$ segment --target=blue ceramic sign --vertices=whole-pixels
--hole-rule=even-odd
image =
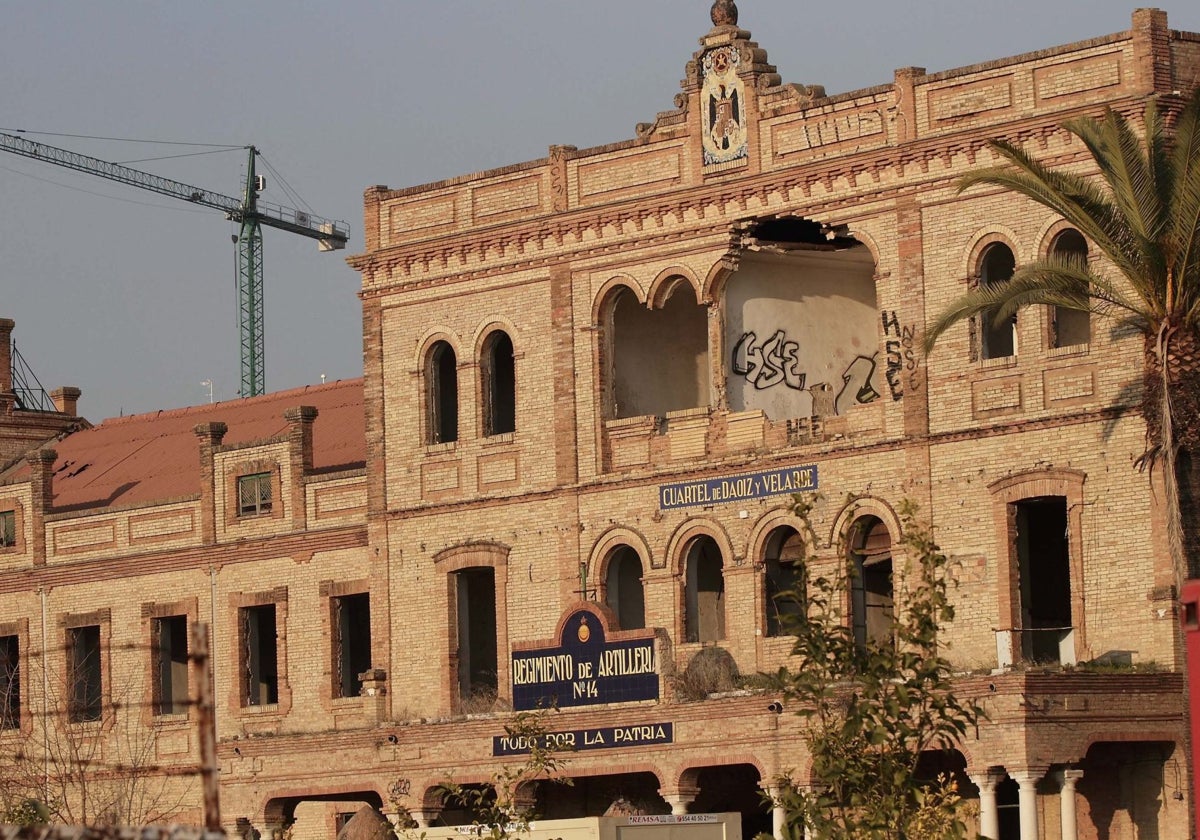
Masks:
[[[511,667],[514,709],[519,711],[553,707],[562,708],[659,699],[658,662],[653,634],[648,634],[645,638],[607,641],[602,623],[592,611],[580,609],[569,615],[563,626],[562,636],[557,647],[518,651],[512,654]]]
[[[663,485],[659,486],[659,503],[662,510],[744,501],[778,495],[814,491],[818,489],[818,469],[815,464],[763,472],[751,473],[727,477]]]

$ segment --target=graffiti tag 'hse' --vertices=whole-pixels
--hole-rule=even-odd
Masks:
[[[757,344],[757,335],[753,332],[744,333],[733,349],[732,368],[735,375],[744,376],[757,390],[765,390],[781,383],[794,390],[805,390],[806,374],[799,370],[798,342],[788,341],[783,330],[778,330],[762,344]]]
[[[909,387],[915,391],[918,383],[917,376],[918,361],[915,350],[915,329],[910,326],[902,326],[895,311],[882,313],[882,322],[886,340],[885,348],[887,356],[886,377],[893,400],[898,402],[904,395],[903,371],[908,371]]]

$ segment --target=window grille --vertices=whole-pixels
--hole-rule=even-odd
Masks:
[[[254,516],[269,513],[272,508],[272,485],[270,473],[259,473],[238,477],[238,516]]]
[[[0,547],[11,547],[16,545],[16,522],[15,511],[0,511]]]

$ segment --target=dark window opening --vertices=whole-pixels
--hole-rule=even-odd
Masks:
[[[272,477],[270,473],[260,473],[251,475],[239,476],[238,481],[238,516],[254,516],[270,513],[272,509]]]
[[[1059,663],[1073,660],[1073,651],[1063,647],[1073,645],[1069,543],[1066,499],[1061,496],[1020,501],[1015,504],[1016,547],[1020,592],[1020,628],[1021,654],[1025,661],[1035,663]]]
[[[606,578],[606,600],[608,605],[617,615],[618,628],[622,630],[641,629],[645,627],[645,616],[644,593],[642,579],[643,569],[640,557],[634,549],[628,546],[622,546],[614,551],[609,561]]]
[[[99,624],[67,629],[69,691],[68,704],[68,720],[73,723],[95,721],[100,720],[102,713],[102,671],[100,629]]]
[[[994,359],[1010,357],[1016,355],[1016,343],[1015,339],[1016,317],[1007,318],[999,324],[995,323],[996,309],[990,309],[981,315],[982,359]],[[980,272],[980,281],[982,286],[998,286],[1008,282],[1015,272],[1015,258],[1010,248],[1003,244],[997,243],[989,246],[983,255]]]
[[[803,572],[804,544],[800,534],[794,528],[784,527],[775,530],[768,539],[764,556],[764,595],[766,615],[765,630],[768,637],[788,635],[797,623],[805,614],[804,577]]]
[[[435,344],[430,354],[426,375],[428,391],[428,442],[432,444],[456,442],[458,438],[458,394],[457,361],[455,351],[448,343],[441,341]]]
[[[11,547],[16,545],[16,522],[15,511],[0,511],[0,548],[7,547]]]
[[[369,670],[372,664],[370,604],[369,592],[331,598],[333,640],[334,697],[356,697],[361,694],[362,686],[361,674]]]
[[[20,724],[21,697],[20,690],[20,657],[19,638],[14,635],[0,637],[0,730],[18,728]]]
[[[154,619],[152,625],[152,648],[154,679],[154,714],[159,715],[180,715],[188,713],[188,659],[187,616],[179,615]]]
[[[458,680],[461,700],[465,706],[477,702],[485,706],[496,698],[498,686],[498,659],[495,572],[491,567],[467,569],[454,573],[457,599],[458,655]]]
[[[1021,831],[1019,805],[1019,785],[1013,778],[1006,778],[997,785],[996,792],[998,815],[999,840],[1021,840]]]
[[[241,625],[243,697],[245,706],[254,706],[276,704],[279,698],[277,616],[276,604],[272,603],[258,606],[242,608],[240,612]]]
[[[496,332],[489,337],[484,350],[482,364],[484,399],[485,437],[515,432],[516,398],[515,363],[513,344],[508,335],[502,332]]]
[[[882,521],[874,517],[866,517],[855,524],[852,531],[851,550],[851,611],[855,641],[863,649],[870,643],[881,646],[892,646],[895,623],[891,534]]]
[[[1089,344],[1091,339],[1090,313],[1061,307],[1052,307],[1052,320],[1051,347],[1058,348]],[[1086,240],[1077,230],[1069,229],[1056,236],[1051,247],[1052,254],[1082,267],[1086,267],[1089,253]]]
[[[705,536],[696,539],[688,550],[685,571],[685,636],[687,642],[710,642],[725,639],[725,592],[723,574],[723,561],[719,547],[712,538]]]

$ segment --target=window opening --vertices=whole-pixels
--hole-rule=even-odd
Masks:
[[[68,718],[71,723],[99,721],[102,713],[102,676],[100,630],[99,624],[67,629],[69,692]]]
[[[688,642],[710,642],[725,638],[725,616],[723,568],[723,561],[719,547],[711,537],[704,536],[696,539],[688,550],[686,561],[685,637]]]
[[[438,341],[430,353],[427,375],[428,399],[428,443],[433,444],[455,442],[458,438],[458,390],[456,353],[446,341]]]
[[[989,309],[982,314],[981,334],[982,338],[982,358],[993,359],[1011,357],[1016,354],[1016,315],[999,324],[995,323],[996,309]],[[980,281],[983,286],[998,286],[1008,282],[1015,272],[1015,258],[1010,248],[1002,243],[996,243],[989,246],[983,255],[980,274]]]
[[[1091,339],[1090,324],[1090,313],[1061,307],[1052,307],[1052,320],[1051,347],[1058,348],[1089,344]],[[1084,237],[1075,229],[1068,229],[1056,236],[1051,247],[1051,252],[1058,257],[1085,267],[1088,259],[1088,246]]]
[[[255,516],[269,513],[272,509],[272,477],[270,473],[259,473],[238,477],[238,516]]]
[[[628,288],[617,291],[612,304],[609,338],[604,348],[611,353],[611,364],[606,365],[608,419],[656,415],[662,416],[672,411],[708,406],[710,402],[710,374],[708,356],[708,309],[699,304],[692,286],[679,277],[661,309],[647,309]]]
[[[515,432],[516,393],[514,348],[510,338],[505,332],[495,332],[488,338],[483,355],[483,380],[485,408],[484,413],[485,423],[484,436],[491,436]]]
[[[805,615],[804,594],[801,590],[803,585],[804,544],[800,534],[794,528],[784,527],[775,530],[769,537],[764,554],[764,594],[766,617],[766,636],[771,637],[787,635],[793,623]]]
[[[361,674],[369,670],[372,664],[370,606],[369,592],[331,598],[334,663],[334,697],[359,697],[362,689]]]
[[[1033,663],[1061,663],[1074,661],[1067,506],[1064,496],[1022,500],[1014,504],[1021,614],[1021,652],[1025,661]]]
[[[242,640],[242,662],[244,693],[244,706],[278,704],[278,648],[276,603],[242,608],[240,612]]]
[[[7,547],[11,547],[16,545],[16,522],[15,511],[10,510],[6,511],[0,511],[0,548]]]
[[[616,613],[619,630],[641,629],[645,627],[645,616],[644,593],[642,579],[643,569],[640,557],[631,546],[621,546],[614,551],[609,562],[606,579],[606,600],[609,607]]]
[[[152,619],[152,648],[154,679],[154,714],[159,715],[180,715],[188,713],[188,666],[187,617],[182,615]]]
[[[477,700],[485,704],[495,699],[498,687],[498,675],[496,590],[494,569],[488,567],[465,569],[455,573],[458,639],[458,679],[461,699],[466,703]]]
[[[863,649],[870,643],[882,646],[892,645],[895,622],[891,536],[885,524],[876,517],[866,517],[854,525],[851,544],[851,611],[855,641]]]
[[[0,730],[19,728],[21,703],[20,686],[20,657],[19,638],[14,635],[0,637]]]

